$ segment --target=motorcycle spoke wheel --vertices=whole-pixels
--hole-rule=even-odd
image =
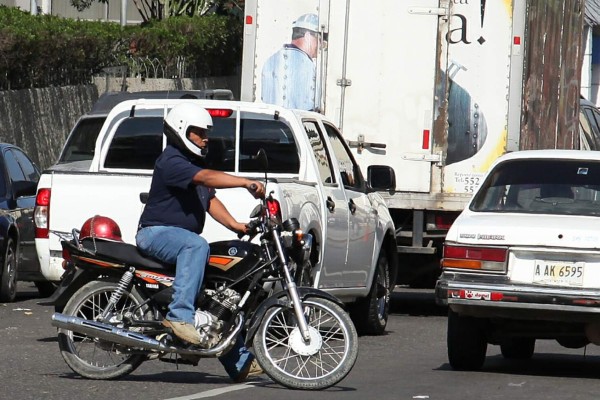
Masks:
[[[64,359],[73,371],[87,378],[94,379],[113,379],[130,373],[144,361],[144,355],[130,353],[126,347],[87,335],[59,328],[59,345]],[[65,307],[64,314],[95,321],[99,319],[109,302],[111,295],[116,288],[116,284],[111,282],[95,281],[84,285],[69,301]],[[123,315],[127,312],[134,312],[138,318],[143,318],[143,310],[135,308],[143,302],[136,290],[124,294],[111,313],[111,318],[107,322],[123,328]]]
[[[357,335],[350,318],[341,307],[331,301],[319,298],[312,298],[303,302],[304,313],[308,324],[310,340],[305,342],[297,323],[294,311],[286,308],[273,308],[267,312],[255,337],[253,343],[257,359],[267,374],[275,381],[287,387],[298,389],[318,390],[334,385],[343,379],[350,371],[355,363],[358,351]]]

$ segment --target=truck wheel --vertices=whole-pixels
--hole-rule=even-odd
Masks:
[[[485,360],[487,348],[487,342],[483,326],[482,320],[477,318],[461,316],[449,309],[448,319],[447,338],[447,348],[449,361],[452,368],[456,370],[475,371],[481,369]]]
[[[379,335],[383,333],[387,324],[390,305],[390,293],[393,286],[390,282],[388,259],[384,251],[381,251],[369,293],[366,297],[358,300],[355,304],[350,307],[350,313],[358,333],[361,335]]]
[[[503,357],[509,359],[513,359],[524,360],[529,359],[533,356],[535,347],[535,338],[531,338],[525,337],[526,338],[519,337],[521,338],[509,338],[505,340],[500,344],[501,350]]]
[[[584,347],[590,343],[590,342],[585,336],[577,337],[573,337],[568,336],[564,337],[560,337],[555,340],[562,346],[566,348],[575,349],[583,348]]]
[[[16,247],[12,238],[8,237],[6,240],[6,248],[1,267],[0,288],[0,302],[13,302],[16,296],[17,280],[17,264]]]

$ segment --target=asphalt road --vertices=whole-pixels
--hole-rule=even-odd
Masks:
[[[83,379],[72,373],[60,356],[54,328],[49,324],[53,308],[36,305],[37,293],[33,285],[22,283],[19,289],[19,297],[15,303],[0,304],[0,399],[24,400],[41,399],[182,400],[210,398],[232,400],[254,398],[265,400],[325,399],[329,400],[398,399],[441,399],[445,400],[486,399],[518,400],[527,399],[561,400],[566,399],[597,399],[600,395],[600,350],[595,346],[577,350],[564,349],[552,341],[539,341],[533,359],[525,362],[510,362],[503,359],[497,346],[490,346],[484,370],[477,372],[454,372],[447,363],[445,342],[446,310],[435,306],[432,291],[397,289],[393,296],[393,308],[386,335],[378,337],[360,337],[358,360],[352,372],[338,386],[319,392],[292,391],[277,385],[264,376],[243,384],[231,384],[217,360],[202,360],[197,367],[153,361],[144,364],[132,374],[117,381],[95,381]]]

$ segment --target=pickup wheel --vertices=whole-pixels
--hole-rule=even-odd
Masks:
[[[56,288],[56,287],[52,282],[48,281],[36,281],[34,283],[41,297],[44,298],[50,297],[54,292]]]
[[[379,335],[383,333],[387,324],[390,305],[390,293],[393,286],[390,282],[390,275],[388,259],[384,251],[382,251],[379,256],[371,288],[368,295],[364,298],[359,299],[350,309],[350,313],[358,333],[361,335],[367,334],[374,335]]]
[[[301,266],[297,266],[294,273],[294,280],[297,286],[312,287],[314,284],[314,279],[312,273],[312,264],[310,260],[306,260]]]
[[[13,302],[16,296],[17,280],[17,261],[16,246],[14,240],[9,237],[6,240],[6,247],[4,256],[2,260],[0,282],[0,302]]]
[[[475,371],[481,369],[485,360],[487,348],[487,341],[484,329],[483,320],[478,318],[462,316],[449,309],[448,319],[447,336],[447,348],[449,361],[452,368],[456,370]]]
[[[533,356],[535,348],[535,338],[521,337],[516,338],[509,338],[502,341],[500,345],[502,354],[504,358],[510,359],[514,359],[523,360],[529,359]]]

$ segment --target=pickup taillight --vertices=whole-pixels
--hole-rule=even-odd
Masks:
[[[441,263],[442,268],[448,268],[469,269],[485,271],[501,272],[506,270],[506,263],[508,252],[508,247],[492,247],[464,246],[444,244],[443,257]]]
[[[50,204],[51,190],[47,188],[42,188],[38,190],[36,198],[36,202],[34,210],[35,238],[44,239],[49,237],[49,210]]]

